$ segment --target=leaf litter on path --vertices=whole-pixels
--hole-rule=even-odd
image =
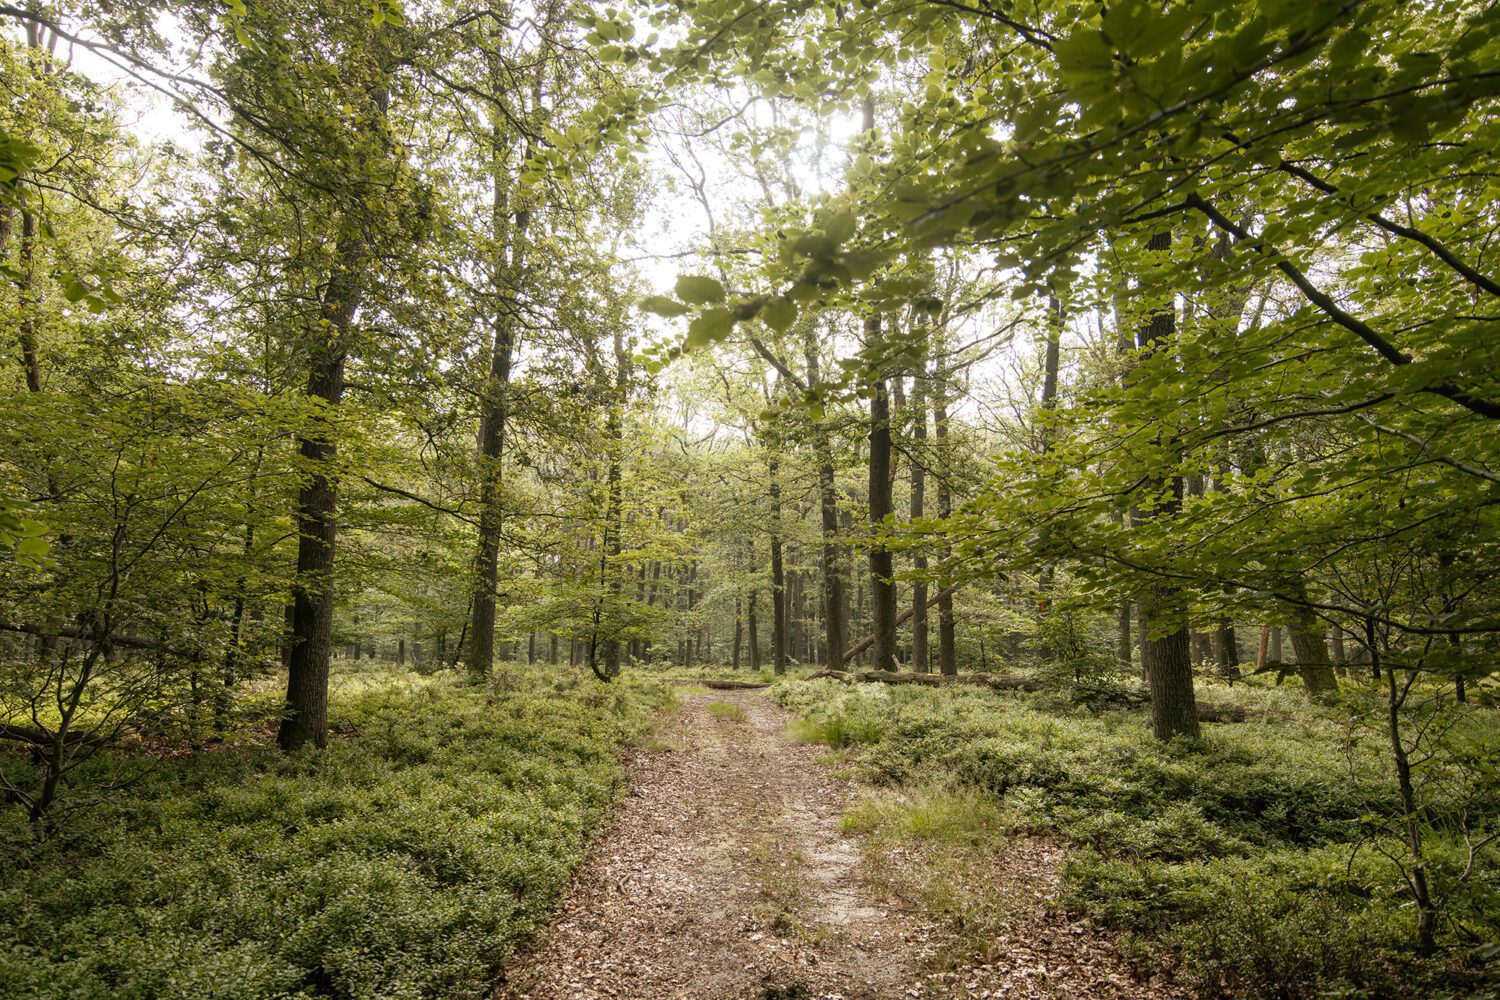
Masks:
[[[822,750],[786,738],[787,715],[755,691],[716,691],[713,695],[683,694],[678,709],[662,726],[663,749],[638,749],[630,764],[631,792],[575,877],[553,925],[513,962],[496,994],[499,1000],[869,1000],[958,997],[1154,997],[1184,994],[1133,980],[1103,934],[1069,921],[1046,904],[1057,886],[1057,851],[1038,840],[1019,840],[996,876],[1027,888],[1028,898],[986,954],[954,969],[933,960],[951,936],[933,916],[876,887],[891,880],[871,878],[857,838],[840,832],[839,819],[858,789],[824,763]],[[729,702],[744,710],[736,716],[706,706]],[[919,852],[904,863],[922,864]]]

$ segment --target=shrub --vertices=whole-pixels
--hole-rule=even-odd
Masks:
[[[346,677],[334,697],[336,736],[324,752],[285,757],[263,742],[238,741],[197,757],[160,761],[128,791],[108,793],[93,811],[71,814],[57,838],[43,843],[8,836],[0,879],[0,995],[17,998],[410,997],[486,996],[495,971],[549,912],[594,827],[620,791],[619,745],[643,734],[650,709],[667,698],[663,687],[624,681],[608,686],[563,680],[567,675],[538,668],[528,680],[501,680],[491,689],[468,688],[443,677],[420,678],[403,673]],[[77,781],[80,789],[99,784],[124,763],[113,755]]]
[[[799,733],[845,750],[869,779],[898,790],[894,798],[864,801],[848,817],[849,828],[932,841],[952,840],[954,830],[978,830],[997,838],[1012,830],[1052,830],[1074,845],[1064,870],[1065,904],[1122,932],[1122,952],[1156,968],[1180,964],[1180,975],[1206,995],[1280,997],[1422,995],[1486,995],[1479,984],[1496,959],[1477,946],[1500,937],[1500,873],[1483,858],[1467,875],[1464,842],[1442,800],[1429,809],[1429,877],[1447,902],[1446,955],[1426,962],[1412,952],[1414,923],[1401,871],[1387,859],[1402,852],[1376,820],[1388,814],[1394,793],[1383,733],[1356,723],[1370,705],[1316,705],[1285,690],[1200,683],[1207,698],[1253,710],[1246,723],[1210,727],[1201,743],[1154,744],[1140,709],[1084,707],[1047,695],[974,689],[831,685],[796,681],[772,688],[773,697],[800,715]],[[1475,712],[1450,734],[1463,745],[1493,747],[1494,719]],[[1496,795],[1467,786],[1461,801],[1471,824],[1493,822]],[[1465,771],[1470,786],[1490,771],[1476,764]],[[972,823],[950,818],[953,808],[976,810]],[[990,807],[968,806],[962,796],[980,796]],[[1442,776],[1427,763],[1428,779]]]

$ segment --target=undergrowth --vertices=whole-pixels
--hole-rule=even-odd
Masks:
[[[620,746],[645,735],[650,710],[670,697],[663,686],[625,679],[607,686],[553,670],[502,671],[489,688],[469,688],[448,677],[384,670],[340,677],[333,698],[333,734],[326,750],[286,757],[270,743],[268,725],[202,755],[161,756],[143,768],[138,754],[103,754],[75,777],[74,804],[51,839],[36,841],[14,809],[1,815],[0,994],[8,998],[136,998],[140,1000],[309,997],[485,997],[500,965],[549,912],[599,820],[621,791]]]
[[[1495,958],[1484,942],[1500,939],[1500,878],[1493,859],[1482,854],[1465,879],[1466,853],[1439,795],[1430,801],[1426,839],[1433,879],[1445,890],[1448,906],[1441,955],[1422,960],[1413,951],[1414,920],[1400,869],[1384,855],[1402,852],[1374,820],[1392,811],[1395,791],[1384,734],[1364,717],[1379,706],[1359,691],[1331,705],[1313,705],[1299,690],[1202,684],[1205,699],[1248,709],[1247,722],[1209,726],[1201,743],[1155,744],[1141,709],[1087,709],[1050,694],[998,693],[976,689],[791,682],[774,686],[771,696],[797,714],[793,735],[840,749],[876,787],[846,816],[845,825],[888,844],[925,844],[922,892],[928,907],[966,925],[972,946],[982,949],[984,929],[1004,919],[1006,891],[987,892],[972,881],[981,858],[1013,836],[1055,836],[1070,845],[1063,868],[1062,905],[1119,931],[1123,952],[1145,972],[1169,968],[1207,996],[1494,996]],[[1491,711],[1461,711],[1446,739],[1492,753],[1500,728]],[[1494,822],[1494,788],[1467,798],[1468,821]]]

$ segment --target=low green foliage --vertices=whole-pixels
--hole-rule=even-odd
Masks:
[[[1204,699],[1246,707],[1248,722],[1210,727],[1202,743],[1155,744],[1135,711],[1093,712],[1051,696],[875,685],[848,688],[817,682],[778,684],[772,697],[799,714],[796,730],[805,738],[846,749],[865,775],[887,788],[863,799],[845,818],[846,828],[890,838],[960,846],[1027,832],[1055,832],[1074,845],[1064,868],[1064,904],[1125,933],[1124,950],[1151,969],[1180,961],[1180,975],[1208,995],[1294,997],[1474,992],[1486,972],[1475,946],[1500,936],[1500,871],[1483,853],[1465,879],[1466,852],[1438,796],[1428,806],[1429,876],[1446,892],[1448,922],[1441,955],[1424,963],[1413,954],[1413,917],[1396,846],[1373,820],[1391,812],[1396,794],[1381,731],[1364,718],[1380,705],[1357,692],[1338,705],[1314,705],[1298,692],[1248,686],[1199,685]],[[1494,746],[1497,725],[1490,712],[1459,710],[1450,722],[1445,753],[1452,759],[1455,747]],[[1465,795],[1471,810],[1494,810],[1496,791]],[[1446,780],[1436,759],[1424,765],[1431,786]]]
[[[649,710],[667,700],[665,688],[628,680],[605,686],[538,667],[527,673],[503,672],[488,689],[465,688],[446,676],[420,677],[399,672],[346,676],[334,700],[333,738],[325,752],[285,757],[264,741],[232,742],[200,756],[159,760],[143,772],[124,757],[102,756],[76,782],[79,798],[129,774],[136,783],[66,815],[55,838],[36,843],[15,809],[4,815],[4,875],[0,877],[0,994],[15,998],[387,997],[486,996],[496,969],[549,912],[594,827],[622,788],[617,749],[644,735]]]
[[[745,714],[743,707],[737,704],[725,702],[711,702],[706,707],[709,713],[718,718],[731,721],[743,721]]]

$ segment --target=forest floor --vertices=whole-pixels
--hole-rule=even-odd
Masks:
[[[509,1000],[618,997],[645,1000],[858,1000],[961,997],[1180,997],[1178,990],[1133,979],[1106,936],[1085,923],[1073,923],[1055,906],[1060,852],[1046,841],[1019,837],[998,852],[999,865],[975,876],[991,879],[1011,898],[1006,930],[977,956],[959,947],[951,924],[896,888],[903,880],[874,868],[858,837],[841,831],[840,817],[859,793],[858,783],[826,762],[824,748],[797,743],[786,736],[790,715],[753,690],[684,694],[663,724],[656,747],[638,751],[631,764],[631,792],[574,879],[553,926],[514,961],[497,996]],[[895,864],[919,867],[927,861],[915,852]]]

